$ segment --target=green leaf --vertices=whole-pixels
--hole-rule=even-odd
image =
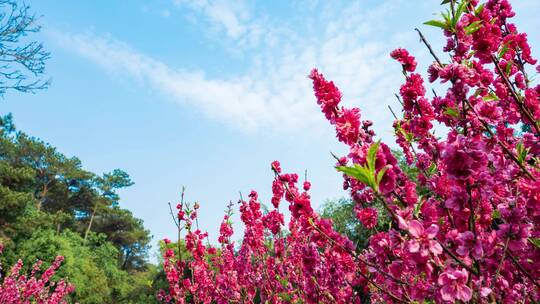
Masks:
[[[441,5],[443,5],[447,4],[451,2],[451,0],[443,0],[441,3]]]
[[[384,175],[387,169],[386,167],[382,169],[377,173],[375,168],[376,162],[376,155],[380,145],[380,140],[371,145],[368,150],[366,158],[367,165],[362,166],[355,164],[351,167],[344,166],[340,166],[336,167],[337,170],[349,176],[354,178],[364,184],[372,188],[373,190],[378,191],[378,186],[380,181]]]
[[[540,238],[530,238],[528,239],[531,244],[533,244],[536,248],[540,249]]]
[[[424,202],[423,197],[421,196],[419,196],[417,204],[416,203],[414,207],[414,211],[413,211],[415,216],[417,217],[419,215],[420,211],[421,208]]]
[[[473,34],[481,28],[482,20],[478,20],[473,22],[464,28],[466,34],[469,35]]]
[[[376,155],[380,145],[380,140],[371,145],[368,150],[367,157],[367,161],[368,167],[371,172],[371,173],[375,173]]]
[[[287,288],[288,284],[288,280],[286,278],[282,278],[278,275],[276,275],[276,279],[280,282],[283,288]]]
[[[350,167],[344,166],[336,167],[337,170],[349,176],[354,178],[359,181],[369,186],[371,186],[369,175],[369,171],[366,167],[361,167],[355,164],[355,166],[354,167]]]
[[[279,297],[284,301],[286,302],[290,302],[292,300],[292,296],[289,293],[285,292],[281,292],[280,294],[279,292]]]
[[[409,142],[412,142],[414,138],[414,136],[411,132],[407,132],[403,131],[406,139],[408,143]]]
[[[458,6],[455,14],[455,18],[454,22],[456,23],[452,24],[455,26],[463,13],[464,13],[467,7],[469,1],[468,0],[464,0],[460,2]]]
[[[505,72],[508,77],[510,74],[513,63],[511,60],[506,63]]]
[[[428,169],[427,168],[427,173],[430,175],[432,175],[436,173],[437,171],[437,167],[436,163],[432,163]]]
[[[518,161],[522,164],[524,163],[527,157],[529,150],[527,147],[526,149],[522,142],[520,142],[516,145],[517,155]]]
[[[407,141],[407,142],[411,142],[414,139],[413,134],[408,132],[404,130],[398,122],[397,126],[396,127],[396,135],[397,135],[401,134]],[[399,131],[399,134],[398,133]]]
[[[458,118],[460,114],[459,114],[458,110],[452,107],[446,107],[446,108],[444,112],[444,113],[453,117]]]
[[[475,11],[475,15],[478,16],[482,13],[485,5],[485,3],[482,3],[481,5],[477,7]]]
[[[462,65],[463,64],[468,67],[470,68],[474,68],[474,65],[472,61],[465,59],[463,59],[462,61]]]
[[[452,20],[451,19],[451,13],[447,8],[446,13],[441,13],[441,16],[445,19],[446,23],[447,24],[451,24]]]
[[[451,26],[453,30],[455,30],[457,23],[460,18],[462,14],[465,11],[466,7],[466,3],[467,5],[468,1],[464,0],[460,2],[455,13],[455,14],[452,19]]]
[[[432,26],[439,27],[443,29],[445,29],[447,28],[447,24],[445,22],[438,20],[430,20],[423,23],[423,24]]]
[[[385,173],[388,169],[388,167],[386,166],[382,168],[377,174],[376,180],[377,188],[380,183],[380,182],[384,176]]]
[[[516,149],[519,155],[520,154],[521,154],[524,149],[524,146],[522,142],[519,142],[518,144],[517,142]]]
[[[491,92],[489,94],[483,97],[483,100],[486,101],[486,102],[499,100],[499,99],[495,93]]]
[[[508,43],[505,43],[501,48],[501,49],[498,55],[497,56],[498,59],[500,60],[506,53],[509,49],[508,47]]]

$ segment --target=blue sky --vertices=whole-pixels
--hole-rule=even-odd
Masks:
[[[275,159],[280,160],[284,169],[301,173],[306,169],[313,186],[313,203],[317,206],[327,199],[344,196],[340,175],[334,171],[330,151],[340,154],[345,149],[336,143],[333,132],[316,105],[307,76],[312,67],[317,67],[342,88],[346,104],[360,106],[363,118],[373,120],[379,136],[390,143],[392,118],[386,106],[397,108],[393,95],[399,88],[402,78],[399,66],[388,58],[389,51],[397,47],[407,47],[419,60],[424,70],[432,60],[418,41],[414,28],[419,26],[440,51],[439,31],[421,25],[441,9],[437,1],[390,0],[386,1],[261,1],[257,2],[200,0],[104,1],[35,0],[27,2],[40,17],[44,29],[37,36],[52,54],[46,72],[52,79],[51,88],[33,95],[8,93],[0,104],[0,113],[12,112],[19,129],[47,141],[67,155],[80,157],[86,169],[99,173],[121,168],[130,174],[136,185],[121,192],[121,204],[143,220],[157,240],[175,234],[166,202],[177,202],[182,184],[187,187],[186,199],[201,202],[200,221],[202,228],[215,236],[227,202],[238,199],[238,192],[248,193],[252,189],[258,190],[263,201],[269,205],[272,175],[268,165]],[[532,0],[514,1],[519,17],[515,19],[520,29],[528,31],[533,47],[540,41],[538,31],[540,2]]]

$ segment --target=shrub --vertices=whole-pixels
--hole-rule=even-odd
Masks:
[[[540,232],[537,227],[540,219],[540,85],[534,86],[529,75],[540,71],[531,53],[526,34],[520,33],[510,19],[515,15],[508,0],[490,0],[480,5],[478,0],[442,1],[450,7],[440,20],[432,20],[425,23],[441,28],[448,42],[443,50],[450,58],[448,62],[441,61],[419,30],[420,37],[435,60],[428,68],[429,82],[438,82],[445,93],[428,96],[424,78],[416,72],[417,60],[404,49],[397,49],[389,55],[400,63],[405,80],[398,97],[403,106],[402,116],[394,121],[395,138],[409,164],[419,170],[413,179],[401,170],[395,157],[386,144],[376,140],[370,121],[361,120],[360,109],[341,107],[341,91],[315,69],[310,74],[318,104],[331,125],[335,127],[337,139],[349,147],[349,154],[337,159],[336,169],[344,173],[344,184],[356,206],[358,220],[366,227],[375,227],[381,217],[374,205],[382,204],[386,216],[391,218],[392,228],[371,236],[368,248],[357,255],[349,240],[333,230],[330,220],[322,218],[313,211],[308,192],[310,184],[306,181],[300,186],[298,175],[282,173],[278,161],[271,164],[275,177],[272,187],[274,209],[263,215],[255,192],[250,193],[248,201],[240,200],[241,218],[246,227],[243,239],[237,251],[230,240],[232,228],[226,215],[221,226],[218,249],[204,242],[208,235],[193,227],[198,211],[183,202],[178,206],[179,232],[185,231],[184,239],[190,258],[177,257],[172,250],[166,252],[164,266],[170,286],[169,293],[162,293],[163,300],[181,303],[277,302],[290,303],[337,303],[360,302],[368,296],[372,302],[385,303],[419,302],[534,303],[539,302],[540,252]],[[284,198],[292,215],[286,235],[283,231],[284,221],[278,206]],[[435,137],[433,130],[438,123],[449,130],[442,138]]]

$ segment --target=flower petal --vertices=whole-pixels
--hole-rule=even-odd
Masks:
[[[472,297],[472,291],[468,286],[464,285],[461,285],[457,287],[457,289],[456,298],[461,300],[465,302],[468,302]]]
[[[409,252],[414,253],[418,252],[420,248],[420,244],[416,241],[413,240],[409,242]]]
[[[410,234],[414,237],[418,238],[422,236],[424,233],[424,228],[422,224],[418,221],[417,220],[414,220],[410,221],[408,230]]]
[[[439,230],[439,229],[438,225],[432,224],[431,226],[426,229],[427,237],[431,239],[435,238]]]
[[[441,288],[440,292],[441,296],[444,301],[454,301],[455,297],[455,290],[454,290],[449,286],[451,285],[445,285]]]

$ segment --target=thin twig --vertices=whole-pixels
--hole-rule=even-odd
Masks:
[[[437,239],[436,239],[443,249],[443,251],[447,253],[449,255],[462,266],[470,272],[477,276],[479,275],[478,271],[466,264],[460,259],[448,248],[440,241]]]
[[[168,204],[170,211],[171,216],[173,220],[173,221],[177,227],[178,229],[180,225],[179,224],[177,221],[177,220],[172,209],[171,203],[169,202]]]
[[[431,46],[422,33],[418,28],[415,28],[415,29],[418,33],[422,42],[425,44],[431,54],[438,64],[442,67],[442,64],[440,60],[433,50]]]
[[[514,98],[520,109],[530,122],[534,128],[536,132],[537,137],[540,136],[540,128],[538,124],[535,120],[532,115],[525,106],[517,94],[515,88],[510,81],[506,75],[502,70],[497,59],[493,54],[491,56],[492,61],[496,68],[498,73],[504,81],[510,92],[513,98]]]
[[[379,271],[384,275],[389,277],[395,281],[402,284],[406,284],[406,283],[387,274],[381,270],[378,269],[376,265],[370,263],[362,259],[354,252],[353,251],[346,248],[328,236],[321,230],[316,226],[312,219],[309,219],[310,225],[325,237],[331,242],[338,246],[343,250],[347,252],[356,259],[361,262]],[[294,198],[295,194],[291,192],[287,184],[283,182],[281,182],[283,185],[286,191],[290,195]],[[278,176],[277,172],[275,172],[275,175]]]
[[[398,101],[401,105],[403,108],[404,105],[401,99],[398,94],[394,94],[394,95]]]
[[[513,256],[510,250],[507,251],[508,255],[521,272],[527,276],[532,282],[535,285],[539,288],[540,288],[540,285],[532,275],[526,271],[516,258]]]
[[[314,223],[310,218],[310,225],[325,237],[333,243],[337,245],[344,250],[349,253],[358,260],[367,265],[372,267],[377,270],[380,271],[385,274],[385,273],[380,270],[369,263],[359,258],[356,254],[352,253],[340,244],[339,244],[334,240],[328,236],[314,224]],[[359,274],[363,277],[370,283],[376,287],[376,288],[385,293],[391,297],[395,300],[400,302],[407,303],[407,301],[401,299],[394,295],[389,291],[381,287],[360,271],[359,270]],[[407,284],[387,274],[386,275],[388,276],[394,280],[402,284]]]
[[[476,116],[483,126],[485,131],[489,133],[490,135],[503,150],[521,169],[531,180],[536,181],[536,179],[524,165],[523,163],[519,161],[515,155],[509,149],[505,144],[498,140],[496,136],[491,129],[490,129],[488,124],[484,120],[480,118],[476,111],[472,106],[468,100],[466,100],[466,104],[470,107],[472,111]]]
[[[464,100],[469,107],[475,114],[484,127],[485,131],[487,131],[496,141],[502,148],[505,153],[510,156],[510,157],[522,170],[531,180],[537,180],[527,169],[513,154],[503,143],[496,139],[495,134],[491,130],[486,122],[480,118],[468,100]],[[421,31],[416,28],[415,30],[419,33],[421,41],[424,43],[435,60],[442,66],[441,62],[431,47],[431,45],[427,41]],[[452,79],[451,81],[453,84],[454,82]],[[499,69],[498,65],[496,65]]]
[[[493,287],[498,277],[503,264],[506,257],[507,249],[508,249],[508,245],[510,238],[508,237],[505,242],[502,256],[496,271],[493,277],[493,278],[491,285],[492,290],[493,288]]]

